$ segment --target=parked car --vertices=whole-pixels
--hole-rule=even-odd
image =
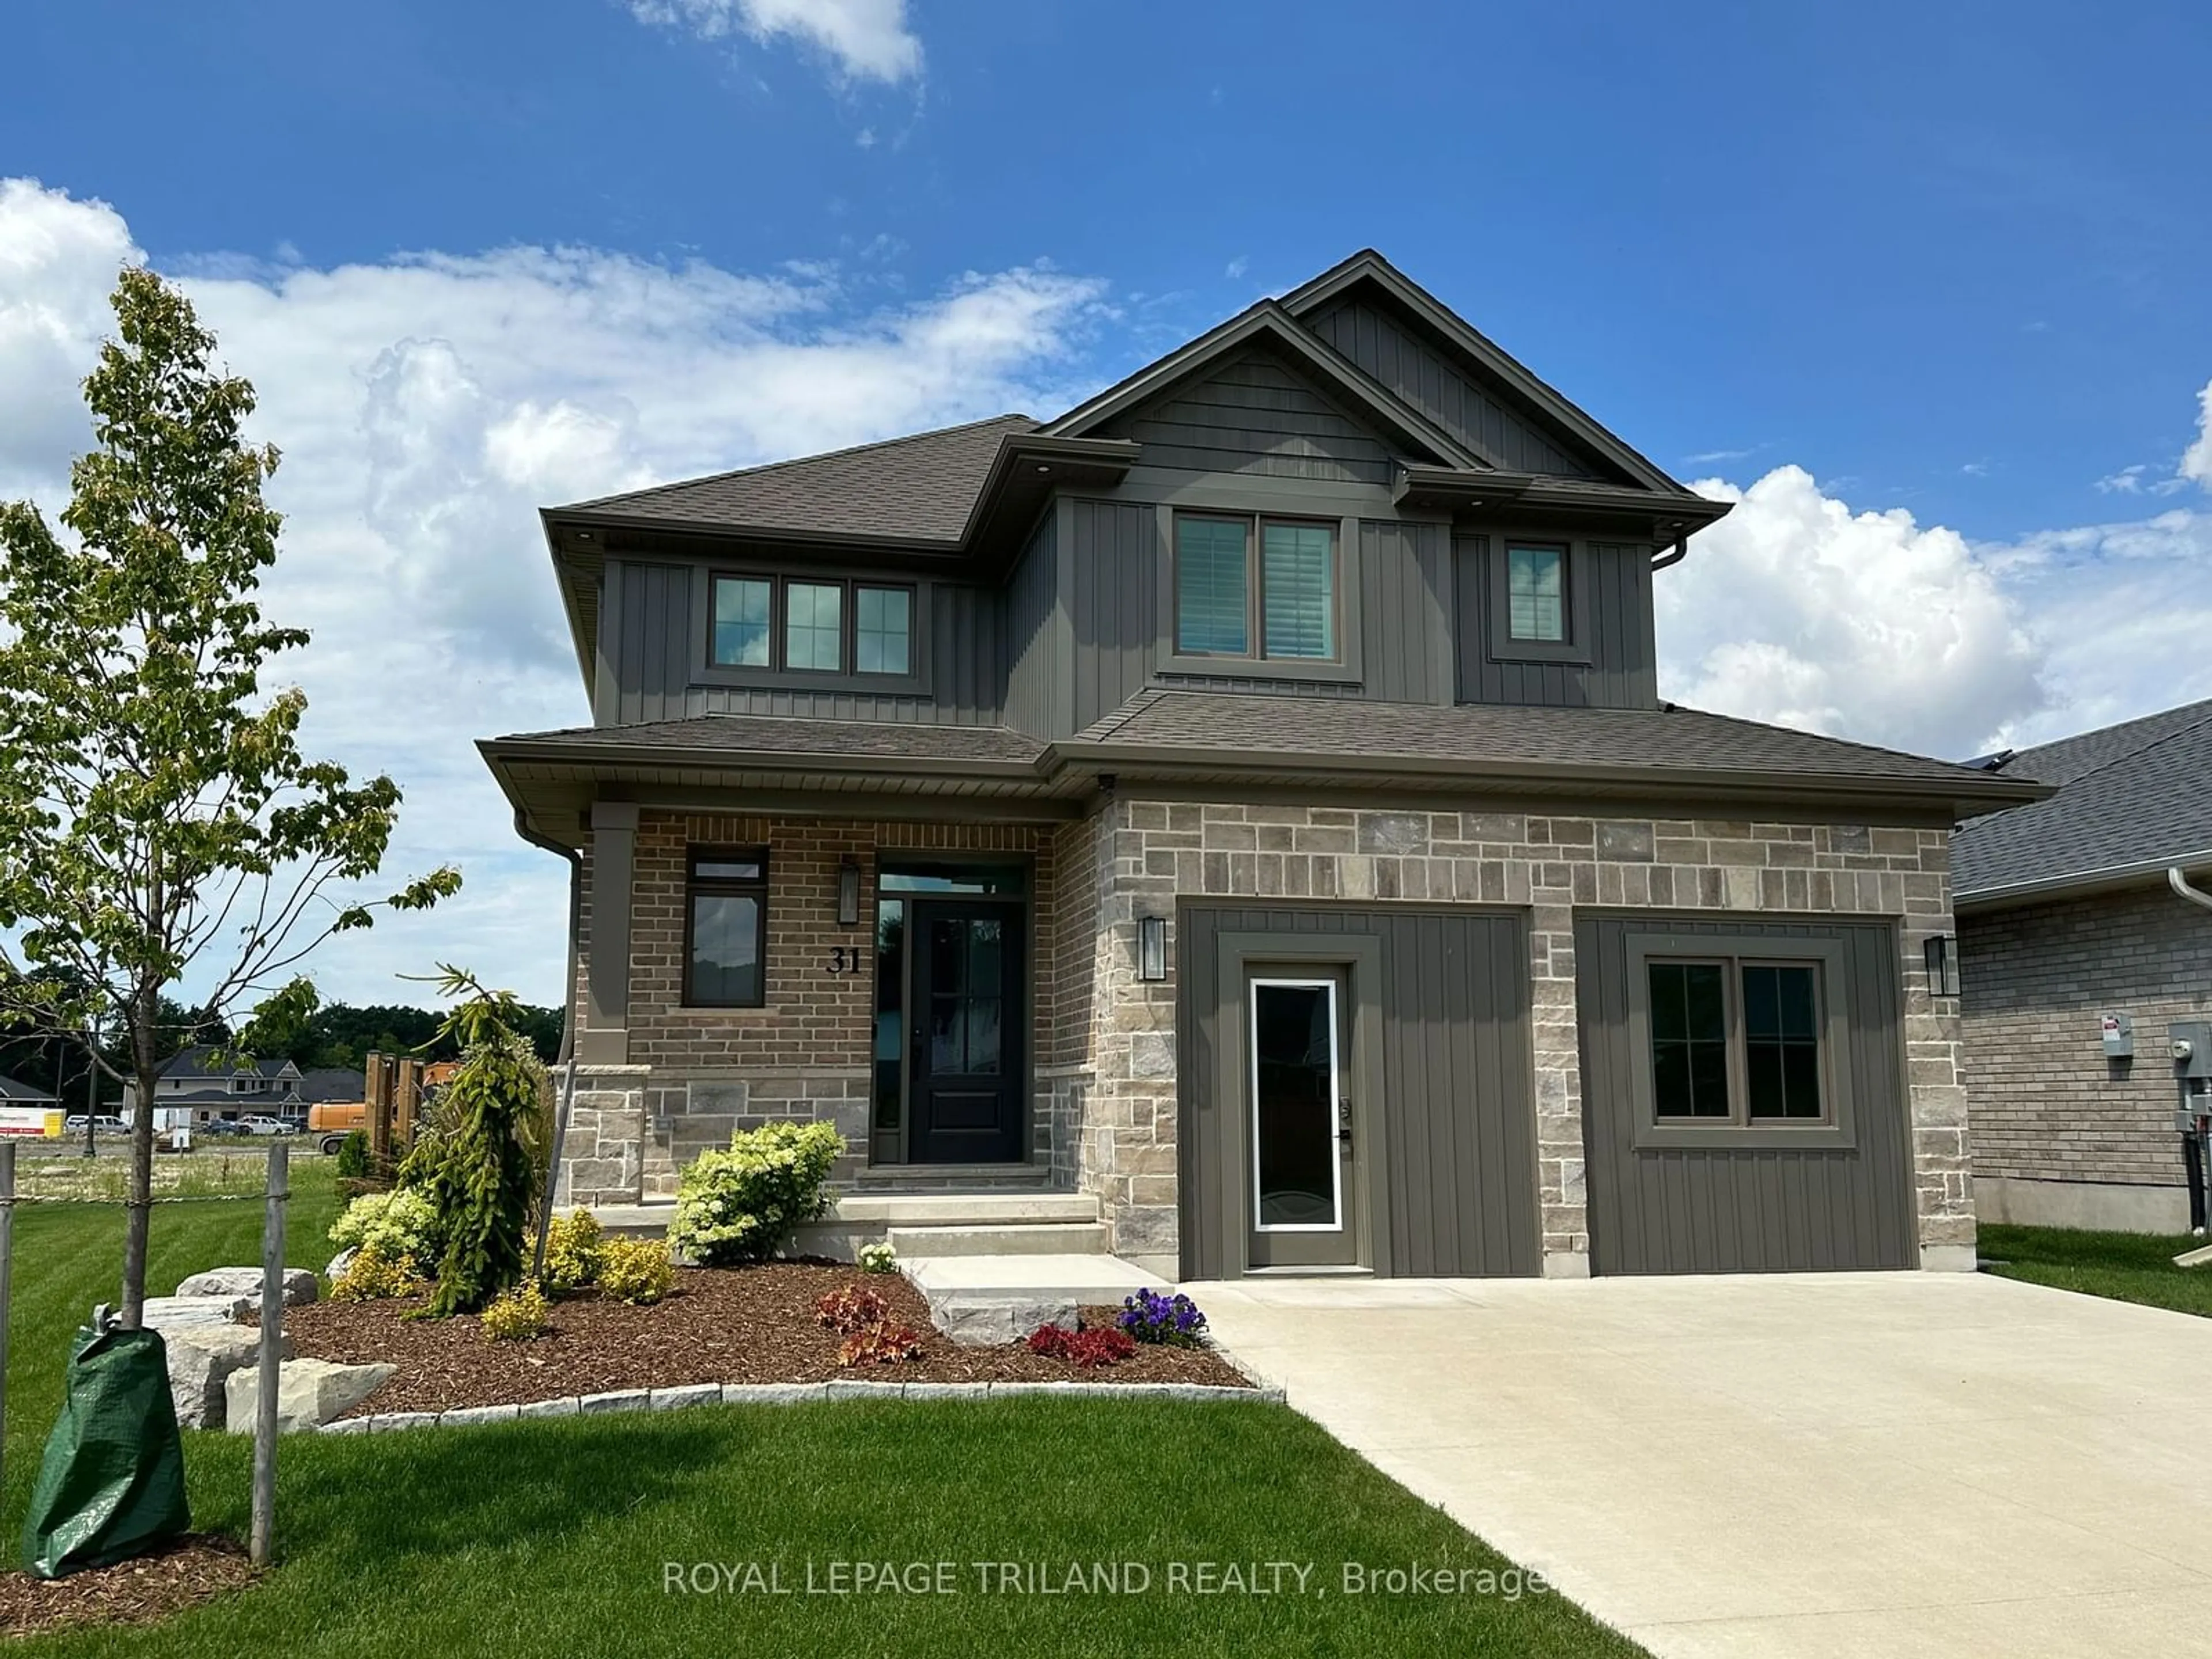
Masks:
[[[211,1135],[228,1135],[246,1133],[242,1121],[236,1119],[215,1117],[204,1123],[195,1127],[194,1133]]]
[[[282,1118],[264,1115],[250,1115],[238,1121],[240,1132],[251,1134],[270,1136],[282,1135],[291,1132],[290,1126]]]
[[[95,1134],[128,1134],[130,1127],[118,1115],[102,1114],[94,1117],[93,1126]],[[65,1133],[80,1134],[85,1132],[87,1119],[83,1114],[75,1114],[65,1118]]]

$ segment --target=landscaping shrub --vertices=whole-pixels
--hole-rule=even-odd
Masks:
[[[441,1232],[436,1213],[428,1198],[420,1191],[404,1188],[390,1191],[368,1194],[353,1200],[329,1231],[328,1237],[339,1246],[365,1249],[374,1245],[387,1258],[409,1257],[418,1264],[434,1264],[439,1260]]]
[[[1170,1297],[1146,1287],[1126,1299],[1116,1323],[1136,1341],[1188,1347],[1200,1346],[1200,1334],[1206,1328],[1206,1317],[1187,1295],[1177,1293]]]
[[[483,1311],[482,1322],[483,1335],[489,1340],[527,1340],[540,1335],[547,1328],[549,1304],[536,1281],[526,1280],[495,1297]]]
[[[638,1306],[660,1302],[674,1288],[675,1273],[668,1245],[664,1241],[615,1237],[605,1242],[598,1284],[603,1294]]]
[[[462,996],[440,1030],[462,1047],[458,1073],[432,1102],[398,1176],[401,1187],[419,1189],[429,1202],[445,1234],[434,1294],[424,1312],[433,1318],[480,1310],[498,1292],[521,1281],[526,1269],[530,1233],[543,1169],[541,1140],[549,1079],[530,1042],[515,1030],[521,1007],[510,992],[490,992],[462,970],[444,968],[441,982],[444,994]]]
[[[1062,1359],[1079,1368],[1099,1368],[1128,1358],[1137,1352],[1135,1340],[1121,1330],[1109,1328],[1081,1328],[1072,1331],[1056,1325],[1046,1325],[1033,1332],[1027,1343],[1031,1352],[1044,1357]]]
[[[570,1214],[555,1217],[549,1230],[542,1284],[547,1291],[555,1296],[572,1295],[589,1288],[598,1282],[604,1268],[606,1244],[600,1224],[590,1211],[580,1208]]]
[[[419,1293],[427,1287],[415,1257],[392,1250],[382,1243],[372,1241],[361,1243],[344,1272],[333,1281],[330,1297],[335,1301],[362,1301],[392,1298]]]
[[[848,1337],[839,1348],[839,1364],[848,1367],[866,1364],[895,1364],[921,1358],[921,1336],[909,1327],[881,1322],[869,1324]]]
[[[842,1334],[851,1335],[871,1325],[880,1325],[889,1318],[890,1310],[886,1299],[878,1291],[855,1283],[826,1294],[817,1304],[817,1322]]]
[[[821,1216],[830,1205],[827,1179],[846,1146],[842,1133],[830,1123],[781,1121],[732,1133],[730,1151],[704,1152],[683,1170],[671,1242],[692,1259],[710,1267],[766,1261],[787,1243],[797,1225]]]
[[[866,1245],[858,1252],[858,1264],[863,1272],[872,1274],[888,1274],[898,1270],[895,1248],[886,1242]]]
[[[355,1129],[343,1137],[336,1157],[335,1173],[339,1179],[362,1180],[370,1174],[369,1139],[365,1130]]]

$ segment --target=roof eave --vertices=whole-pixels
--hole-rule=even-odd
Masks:
[[[1989,911],[2030,902],[2089,896],[2162,882],[2168,869],[2178,867],[2191,876],[2212,870],[2212,847],[2192,853],[2135,860],[2089,871],[2075,872],[1954,892],[1954,908],[1960,914]]]
[[[1470,471],[1407,465],[1401,468],[1393,498],[1401,505],[1460,507],[1514,505],[1564,511],[1583,510],[1650,515],[1667,539],[1708,526],[1732,512],[1734,503],[1711,500],[1692,492],[1623,488],[1565,487],[1540,474],[1491,470]]]
[[[1525,784],[1540,783],[1653,795],[1717,794],[1796,802],[1875,803],[1950,811],[1957,819],[2040,798],[2040,786],[2008,785],[2000,793],[1974,781],[1942,778],[1907,779],[1859,774],[1584,763],[1366,752],[1357,754],[1240,750],[1070,738],[1054,744],[1052,754],[1063,763],[1121,774],[1166,771],[1203,772],[1384,774],[1433,777],[1440,782],[1474,785],[1486,780]]]

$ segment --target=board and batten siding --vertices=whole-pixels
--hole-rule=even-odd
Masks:
[[[1053,735],[1060,708],[1054,699],[1059,668],[1065,656],[1064,620],[1059,590],[1058,507],[1046,511],[1010,574],[1004,596],[1006,653],[1008,669],[1005,716],[1010,726],[1038,736]]]
[[[1588,542],[1577,567],[1593,585],[1587,608],[1593,630],[1589,664],[1493,660],[1489,561],[1493,555],[1494,539],[1483,534],[1454,538],[1458,700],[1466,702],[1648,709],[1657,704],[1650,549],[1644,544]]]
[[[1320,337],[1462,442],[1504,469],[1557,476],[1592,478],[1603,476],[1581,458],[1508,409],[1424,338],[1382,307],[1355,299],[1309,318],[1306,324]]]
[[[1280,478],[1383,485],[1393,483],[1394,462],[1385,446],[1272,353],[1255,351],[1233,358],[1211,376],[1150,404],[1115,426],[1112,434],[1139,441],[1147,468],[1212,475],[1257,475]]]
[[[1382,1212],[1375,1217],[1376,1272],[1396,1276],[1534,1275],[1540,1268],[1528,945],[1519,915],[1466,908],[1184,905],[1177,931],[1180,1012],[1178,1159],[1185,1277],[1237,1276],[1247,1264],[1218,1260],[1223,1216],[1248,1216],[1249,1182],[1220,1152],[1221,1113],[1249,1111],[1248,1102],[1215,1099],[1218,1044],[1245,1042],[1244,1034],[1222,1031],[1217,942],[1223,933],[1268,933],[1310,941],[1316,961],[1328,962],[1333,941],[1366,936],[1382,941],[1380,986],[1352,988],[1354,1004],[1372,994],[1379,1016],[1383,1100],[1367,1103],[1382,1144],[1355,1148],[1355,1156],[1382,1159]]]
[[[610,559],[599,610],[605,657],[594,715],[598,725],[637,724],[723,714],[968,725],[998,723],[1006,671],[1000,597],[994,590],[963,584],[933,582],[928,598],[930,696],[873,694],[861,690],[696,684],[692,676],[702,659],[704,619],[693,617],[695,568],[690,565]]]
[[[1663,1273],[1910,1268],[1918,1264],[1897,938],[1889,922],[1759,922],[1734,915],[1724,918],[1583,915],[1575,932],[1591,1268],[1598,1273]],[[1629,934],[1662,930],[1668,933],[1838,940],[1844,943],[1856,1146],[1830,1148],[1638,1148],[1634,1144],[1633,1068],[1650,1062],[1633,1049],[1628,1016]]]

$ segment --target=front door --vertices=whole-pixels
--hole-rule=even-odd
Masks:
[[[1018,1161],[1022,1158],[1022,1097],[1026,1069],[1023,1040],[1026,1024],[1025,970],[1021,904],[985,900],[915,900],[911,950],[914,1000],[909,1057],[909,1161],[916,1163],[979,1163]]]
[[[1346,975],[1339,967],[1278,967],[1272,964],[1250,970],[1246,980],[1243,1111],[1250,1156],[1248,1175],[1249,1261],[1254,1267],[1350,1266],[1358,1262],[1349,1015]]]

